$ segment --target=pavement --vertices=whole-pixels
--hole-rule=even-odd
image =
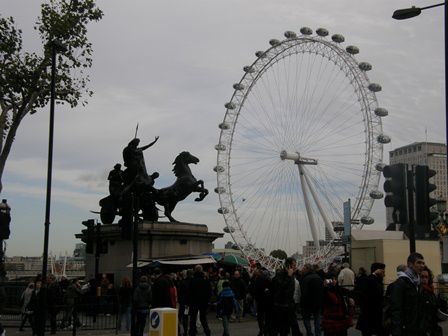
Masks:
[[[256,336],[258,333],[258,328],[256,318],[252,317],[245,317],[241,322],[234,322],[230,324],[230,335],[235,336]],[[106,336],[121,335],[119,336],[129,335],[129,332],[117,332],[112,329],[99,330],[87,329],[80,328],[82,329],[77,330],[76,334],[82,336],[92,336],[90,335]],[[222,335],[222,326],[221,321],[209,315],[209,325],[211,330],[211,334],[218,336]],[[30,329],[28,328],[21,332],[15,327],[6,327],[6,335],[9,336],[13,335],[16,336],[31,336],[32,334]],[[351,327],[348,331],[348,336],[361,336],[361,332]],[[443,330],[443,335],[448,335],[448,320],[440,323]],[[73,335],[72,331],[63,330],[65,331],[58,331],[56,335],[66,336]],[[204,335],[201,326],[198,329],[198,336]],[[298,321],[302,332],[304,331],[303,321]],[[46,336],[51,334],[47,331]]]

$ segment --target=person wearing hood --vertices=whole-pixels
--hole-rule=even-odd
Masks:
[[[229,322],[231,314],[234,312],[238,314],[240,307],[237,301],[228,281],[225,281],[222,286],[223,286],[222,290],[219,295],[219,298],[217,302],[217,310],[218,316],[222,317],[223,331],[223,336],[229,336]]]
[[[391,324],[391,334],[394,336],[415,336],[426,335],[423,316],[424,302],[424,298],[420,278],[420,274],[423,270],[425,265],[423,254],[416,252],[410,254],[407,260],[407,269],[399,277],[396,281],[391,290],[390,304]]]
[[[143,336],[144,331],[146,323],[146,321],[149,311],[151,300],[151,292],[152,294],[150,283],[149,285],[147,276],[140,276],[139,283],[133,294],[133,301],[135,306],[136,314],[136,324],[135,322],[136,331],[135,335],[139,336]]]
[[[383,281],[385,274],[385,264],[383,263],[376,262],[371,264],[371,273],[359,287],[359,300],[360,314],[357,323],[356,328],[361,331],[363,336],[378,335],[383,335],[383,296],[384,288]]]

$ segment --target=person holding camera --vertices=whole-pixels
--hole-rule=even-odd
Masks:
[[[335,276],[330,274],[324,282],[323,312],[322,319],[322,329],[325,336],[346,336],[349,328],[353,326],[354,300],[348,297],[349,291],[346,289],[338,285],[338,281]]]

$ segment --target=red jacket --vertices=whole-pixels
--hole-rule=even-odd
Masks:
[[[322,320],[322,330],[325,332],[336,332],[340,331],[345,330],[353,326],[353,310],[348,307],[347,306],[341,293],[340,292],[339,288],[335,286],[327,289],[324,295],[323,315]]]

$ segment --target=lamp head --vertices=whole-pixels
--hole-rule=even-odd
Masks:
[[[413,7],[404,9],[400,9],[393,12],[392,18],[398,20],[402,20],[407,19],[420,15],[421,11],[421,8],[418,8],[414,6]]]

